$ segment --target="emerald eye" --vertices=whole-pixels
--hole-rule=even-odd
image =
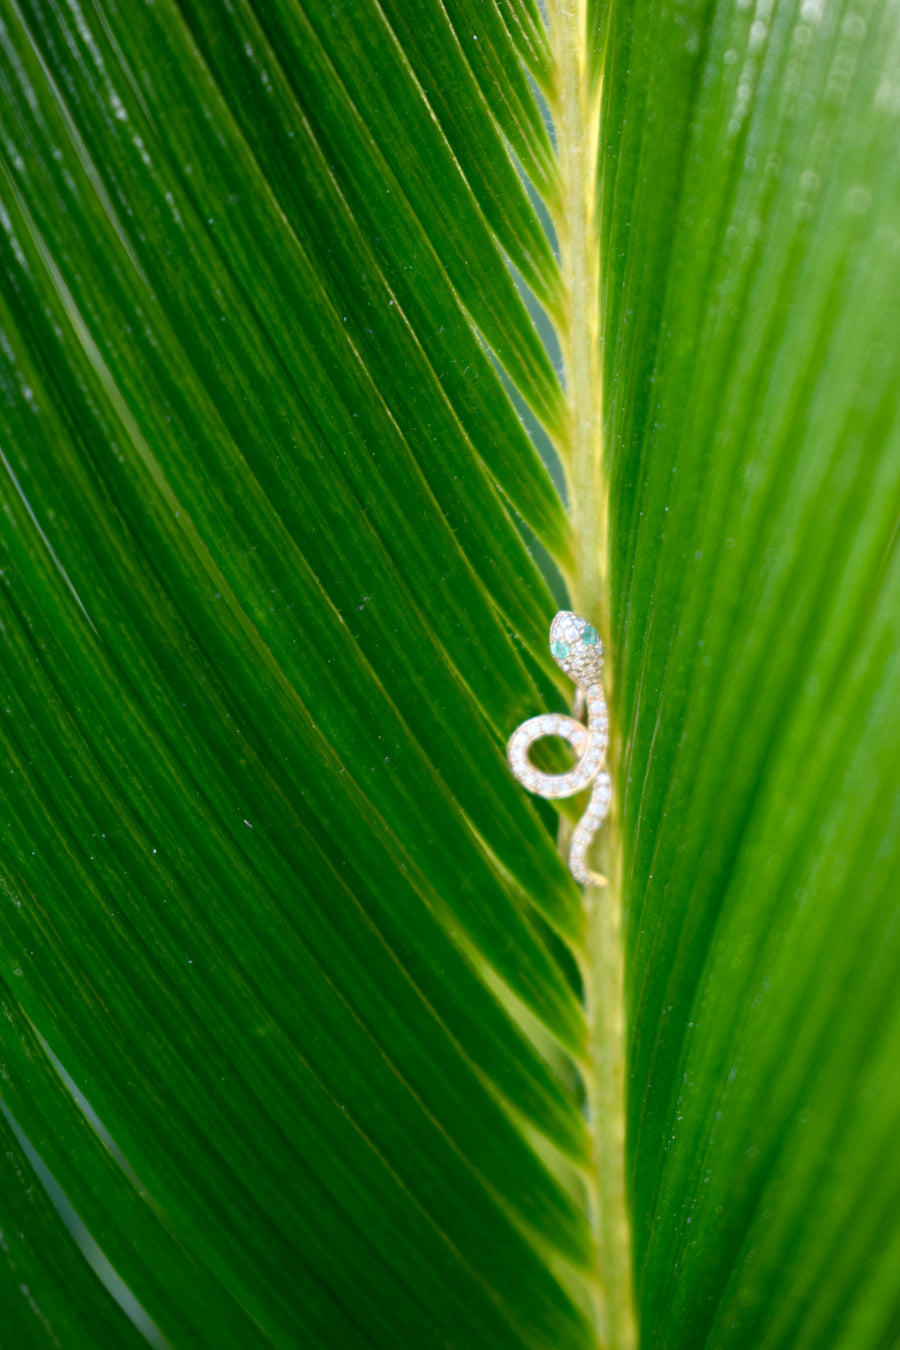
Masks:
[[[558,659],[563,659],[568,655],[570,649],[568,644],[561,640],[556,640],[551,645],[551,652],[554,657]]]
[[[592,626],[587,625],[584,630],[581,639],[584,645],[589,646],[596,645],[599,639],[596,631]]]

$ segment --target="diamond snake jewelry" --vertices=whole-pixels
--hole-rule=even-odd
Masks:
[[[575,709],[578,713],[586,702],[588,718],[586,726],[574,717],[556,714],[544,714],[527,720],[518,727],[508,742],[507,757],[513,775],[526,789],[544,798],[570,797],[594,782],[589,805],[573,833],[569,856],[569,867],[576,880],[585,885],[605,885],[607,880],[587,867],[586,855],[598,827],[608,812],[611,794],[611,780],[603,765],[608,741],[608,716],[601,680],[603,648],[597,631],[584,619],[568,611],[560,611],[553,619],[550,630],[550,650],[557,664],[578,686]],[[534,768],[527,753],[533,743],[547,736],[557,736],[567,741],[579,756],[577,764],[566,774],[548,774]]]

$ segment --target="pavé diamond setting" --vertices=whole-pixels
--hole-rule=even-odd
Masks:
[[[576,880],[585,885],[605,885],[607,880],[587,867],[587,853],[597,829],[609,810],[611,795],[611,782],[604,763],[608,740],[608,715],[601,681],[603,647],[597,631],[584,619],[569,611],[560,611],[553,619],[550,630],[550,649],[556,663],[580,690],[587,709],[587,725],[573,717],[557,714],[544,714],[530,719],[520,725],[508,741],[507,755],[512,773],[527,790],[545,798],[561,798],[573,795],[593,783],[589,805],[573,833],[569,856],[569,867]],[[536,769],[529,757],[529,749],[536,741],[551,736],[561,737],[570,744],[578,756],[576,765],[565,774],[548,774]]]

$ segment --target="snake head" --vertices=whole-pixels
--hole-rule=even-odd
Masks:
[[[558,666],[580,687],[585,688],[600,681],[602,669],[603,646],[597,631],[584,619],[569,611],[560,611],[555,616],[550,627],[550,650]]]

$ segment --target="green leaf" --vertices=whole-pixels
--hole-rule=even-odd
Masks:
[[[898,631],[900,184],[897,14],[881,0],[594,3],[250,0],[7,0],[0,4],[0,934],[3,1344],[130,1347],[142,1338],[76,1248],[23,1138],[170,1346],[511,1350],[695,1350],[880,1350],[897,1337],[900,1063],[896,897],[900,752]],[[595,853],[609,886],[578,889],[563,861],[583,798],[554,810],[514,783],[503,746],[524,718],[568,707],[572,692],[546,647],[560,586],[607,642],[614,808]]]
[[[94,1275],[57,1213],[5,1114],[0,1114],[0,1182],[2,1186],[2,1226],[0,1230],[0,1301],[2,1305],[4,1343],[28,1350],[64,1344],[85,1345],[101,1343],[132,1348],[147,1344]]]
[[[613,603],[619,662],[630,908],[632,1135],[636,1260],[646,1343],[670,1346],[863,1347],[890,1344],[897,1327],[898,1074],[897,972],[898,596],[900,281],[895,12],[881,5],[804,5],[766,8],[694,5],[665,13],[652,4],[613,14],[606,78],[610,94],[603,174],[607,277],[609,436],[613,484]]]
[[[579,1204],[532,1145],[539,1136],[580,1165],[588,1146],[576,1100],[484,980],[488,964],[564,1045],[581,1054],[585,1033],[569,956],[548,930],[581,933],[579,894],[501,758],[509,720],[555,698],[547,653],[535,664],[511,634],[539,649],[548,595],[494,484],[548,543],[565,550],[565,516],[461,305],[491,340],[497,324],[523,337],[507,367],[542,411],[559,398],[556,380],[458,165],[433,124],[411,115],[422,93],[390,32],[377,40],[403,114],[382,156],[308,20],[292,8],[191,15],[162,5],[88,17],[56,7],[7,11],[3,81],[4,589],[4,977],[15,1016],[44,1036],[120,1146],[148,1199],[136,1208],[132,1180],[86,1158],[80,1187],[55,1150],[54,1165],[154,1320],[171,1342],[397,1344],[582,1343],[588,1324],[546,1262],[588,1265],[591,1239]],[[81,1119],[46,1067],[19,1076],[16,1116],[29,1138],[62,1141]],[[390,197],[394,168],[416,154],[432,164],[415,205],[372,200],[365,174]],[[451,238],[441,259],[432,244],[453,209],[466,229],[466,274]],[[129,1228],[150,1232],[138,1257],[122,1258]],[[538,220],[519,189],[518,222]],[[545,242],[542,268],[552,282],[556,266]],[[251,93],[273,109],[257,121]],[[305,108],[313,75],[323,95]]]

